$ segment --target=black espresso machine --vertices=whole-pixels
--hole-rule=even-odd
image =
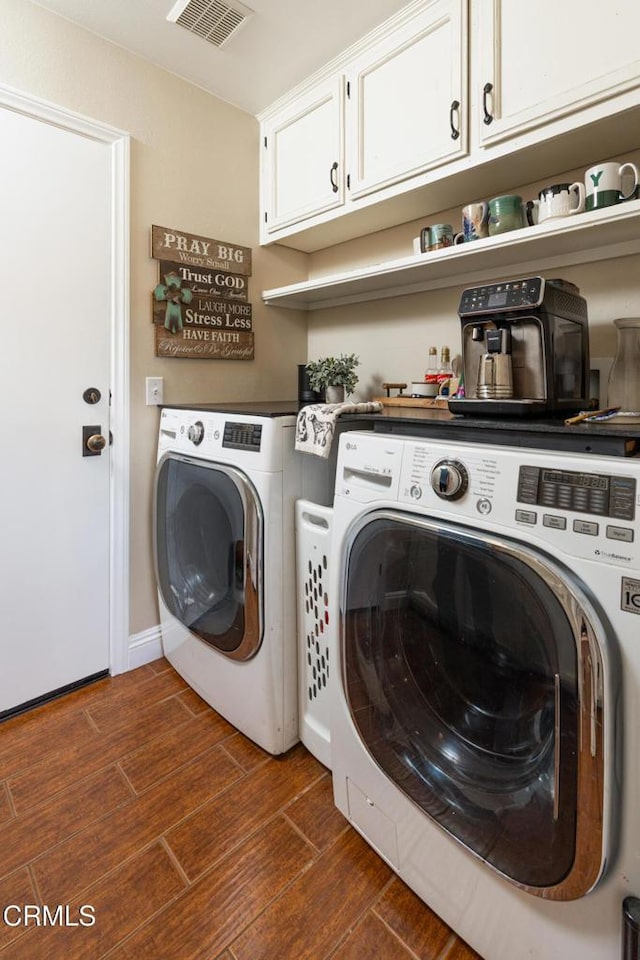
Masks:
[[[469,415],[535,417],[558,416],[588,409],[589,361],[588,320],[586,302],[575,285],[563,280],[531,277],[517,280],[482,285],[463,290],[458,313],[461,321],[464,397],[458,396],[448,399],[451,413]]]

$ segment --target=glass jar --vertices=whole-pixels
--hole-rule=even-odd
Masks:
[[[608,383],[608,406],[613,407],[620,407],[623,412],[640,412],[640,317],[622,318],[614,320],[617,332],[617,348]]]

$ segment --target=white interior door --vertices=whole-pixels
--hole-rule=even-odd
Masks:
[[[2,467],[0,485],[0,714],[109,668],[110,516],[110,445],[97,456],[83,456],[83,425],[95,426],[95,432],[109,439],[110,405],[113,229],[111,156],[105,143],[0,106],[0,183],[2,187],[0,245],[2,272],[0,371],[0,416],[2,420]],[[100,401],[89,405],[82,396],[89,387],[99,392]]]

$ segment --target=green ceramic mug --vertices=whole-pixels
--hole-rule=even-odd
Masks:
[[[488,234],[492,236],[522,228],[525,224],[525,217],[522,197],[515,195],[505,195],[490,199],[489,205]]]

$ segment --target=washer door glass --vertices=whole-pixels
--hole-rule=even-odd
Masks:
[[[160,462],[156,477],[155,528],[156,573],[160,592],[167,609],[190,631],[222,653],[235,659],[247,659],[256,653],[262,640],[262,599],[261,570],[262,516],[257,496],[248,479],[240,472],[226,466],[170,455]]]
[[[450,525],[382,512],[365,522],[353,537],[348,553],[343,603],[343,675],[350,712],[361,739],[377,763],[420,808],[471,851],[515,883],[560,899],[574,899],[593,886],[603,868],[602,829],[602,667],[590,617],[554,571],[526,548]],[[589,664],[582,663],[586,644]]]

